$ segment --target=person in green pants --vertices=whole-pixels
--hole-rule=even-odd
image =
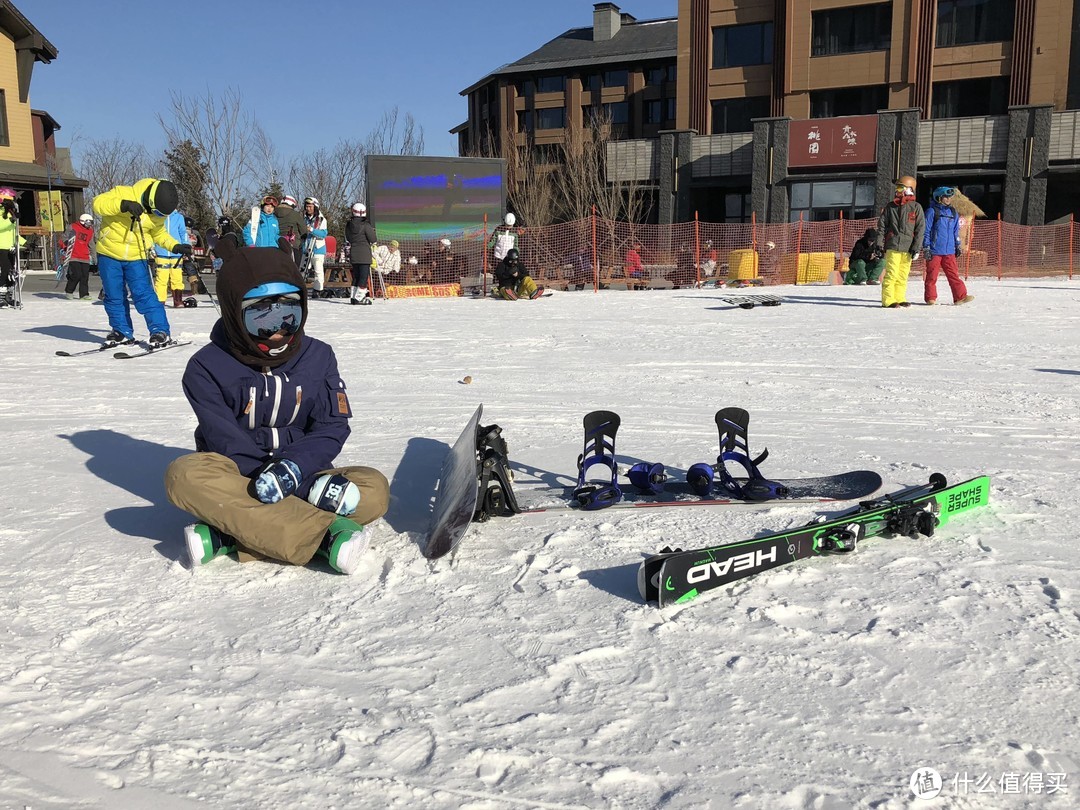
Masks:
[[[884,267],[883,253],[877,244],[877,230],[873,228],[868,228],[860,239],[855,242],[849,257],[849,269],[845,275],[844,283],[849,285],[862,284],[876,285]]]

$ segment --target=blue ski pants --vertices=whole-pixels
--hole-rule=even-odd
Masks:
[[[145,318],[147,327],[151,334],[158,332],[171,333],[163,304],[158,299],[151,280],[148,264],[145,260],[123,261],[99,254],[98,267],[105,298],[104,303],[110,326],[130,339],[134,331],[130,313],[130,307],[125,290],[129,290],[136,310]]]

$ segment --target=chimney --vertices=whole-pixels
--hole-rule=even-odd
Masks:
[[[597,42],[610,40],[619,32],[621,25],[621,16],[619,7],[612,2],[594,3],[594,14],[593,41]]]

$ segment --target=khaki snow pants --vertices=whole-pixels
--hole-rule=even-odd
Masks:
[[[275,504],[263,504],[251,494],[251,479],[241,474],[232,460],[220,454],[208,452],[196,452],[178,458],[168,466],[165,476],[165,489],[170,502],[235,539],[241,562],[269,558],[297,565],[306,564],[314,556],[328,528],[338,516],[319,509],[298,496],[289,496]],[[389,484],[384,475],[375,469],[366,467],[342,467],[320,472],[342,474],[359,488],[361,497],[357,511],[348,517],[363,526],[383,516],[389,507]]]

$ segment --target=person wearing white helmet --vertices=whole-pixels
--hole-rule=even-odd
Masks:
[[[518,237],[521,230],[515,230],[516,216],[512,212],[505,215],[503,223],[495,228],[488,242],[488,249],[492,250],[492,267],[497,266],[506,256],[509,250],[518,247]]]
[[[67,256],[67,279],[65,287],[65,293],[69,299],[76,299],[75,291],[78,287],[78,300],[92,301],[89,291],[90,266],[96,263],[96,254],[94,243],[93,216],[85,212],[62,236],[61,248]]]
[[[442,238],[439,243],[439,247],[432,264],[432,284],[449,284],[459,282],[462,277],[466,275],[463,257],[454,253],[450,238]]]
[[[320,213],[320,204],[317,198],[308,196],[304,201],[304,211],[305,231],[302,238],[301,252],[310,251],[311,257],[309,272],[313,273],[315,297],[323,297],[322,292],[324,288],[324,267],[326,255],[326,244],[325,240],[328,233],[327,219]]]
[[[345,226],[345,239],[350,247],[350,257],[352,276],[350,303],[354,305],[361,304],[368,305],[372,303],[368,288],[372,259],[372,249],[377,240],[375,226],[367,219],[367,207],[362,203],[356,202],[351,209],[352,216]]]

